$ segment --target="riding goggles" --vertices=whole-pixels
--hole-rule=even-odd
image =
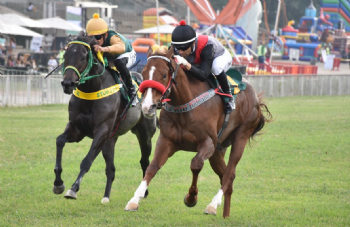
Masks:
[[[96,40],[100,40],[101,39],[103,35],[94,35],[94,37]]]
[[[176,50],[186,51],[191,45],[187,45],[185,46],[174,46]]]

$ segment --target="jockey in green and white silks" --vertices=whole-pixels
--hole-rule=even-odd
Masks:
[[[86,27],[86,31],[89,36],[94,36],[98,44],[93,47],[96,52],[100,51],[109,53],[115,56],[114,64],[122,76],[128,90],[128,94],[130,98],[136,95],[136,91],[132,82],[132,78],[130,72],[128,68],[136,62],[136,53],[133,49],[132,46],[125,37],[118,33],[112,30],[109,30],[107,24],[98,14],[94,14],[93,18],[87,23]],[[134,98],[132,106],[136,106],[137,98]]]

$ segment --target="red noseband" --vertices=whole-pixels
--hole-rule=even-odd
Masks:
[[[162,84],[156,81],[152,80],[146,80],[142,82],[139,87],[139,91],[142,93],[144,93],[144,91],[148,88],[153,88],[157,90],[162,93],[162,95],[165,93],[166,89],[166,87]]]

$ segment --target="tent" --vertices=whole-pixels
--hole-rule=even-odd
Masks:
[[[48,28],[59,29],[71,31],[79,31],[83,30],[82,28],[63,19],[59,17],[52,17],[54,18],[51,18],[41,19],[37,21],[40,22],[48,26]]]
[[[8,22],[1,19],[0,20],[0,33],[11,35],[29,36],[34,37],[42,37],[44,36],[40,34],[25,28],[18,25],[8,23]]]
[[[163,25],[159,26],[159,33],[162,34],[171,34],[175,28],[176,26],[169,25],[167,24],[168,25]],[[158,33],[158,29],[156,25],[155,27],[148,28],[135,31],[134,32],[134,33],[145,34],[154,34]]]
[[[5,21],[9,21],[12,24],[14,24],[25,27],[40,28],[48,28],[48,26],[35,20],[31,19],[27,17],[12,13],[8,13],[10,14],[1,14],[0,17],[2,19]]]

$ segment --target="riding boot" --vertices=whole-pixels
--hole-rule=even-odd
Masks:
[[[231,112],[235,109],[235,105],[231,92],[230,86],[227,79],[227,76],[224,71],[223,72],[216,76],[219,83],[222,89],[225,94],[229,95],[229,100],[225,108],[225,113],[227,114]]]
[[[131,104],[132,107],[135,107],[138,102],[138,100],[136,96],[136,91],[134,86],[132,82],[132,78],[131,74],[129,70],[126,66],[127,62],[127,58],[122,58],[120,59],[115,59],[114,63],[118,70],[121,74],[123,76],[126,87],[127,87],[129,99],[132,99],[133,97],[133,100]]]
[[[129,74],[125,76],[125,83],[128,90],[128,92],[129,100],[133,98],[133,100],[131,104],[132,107],[135,107],[138,102],[136,91],[134,86],[132,82],[132,78],[130,72]]]

